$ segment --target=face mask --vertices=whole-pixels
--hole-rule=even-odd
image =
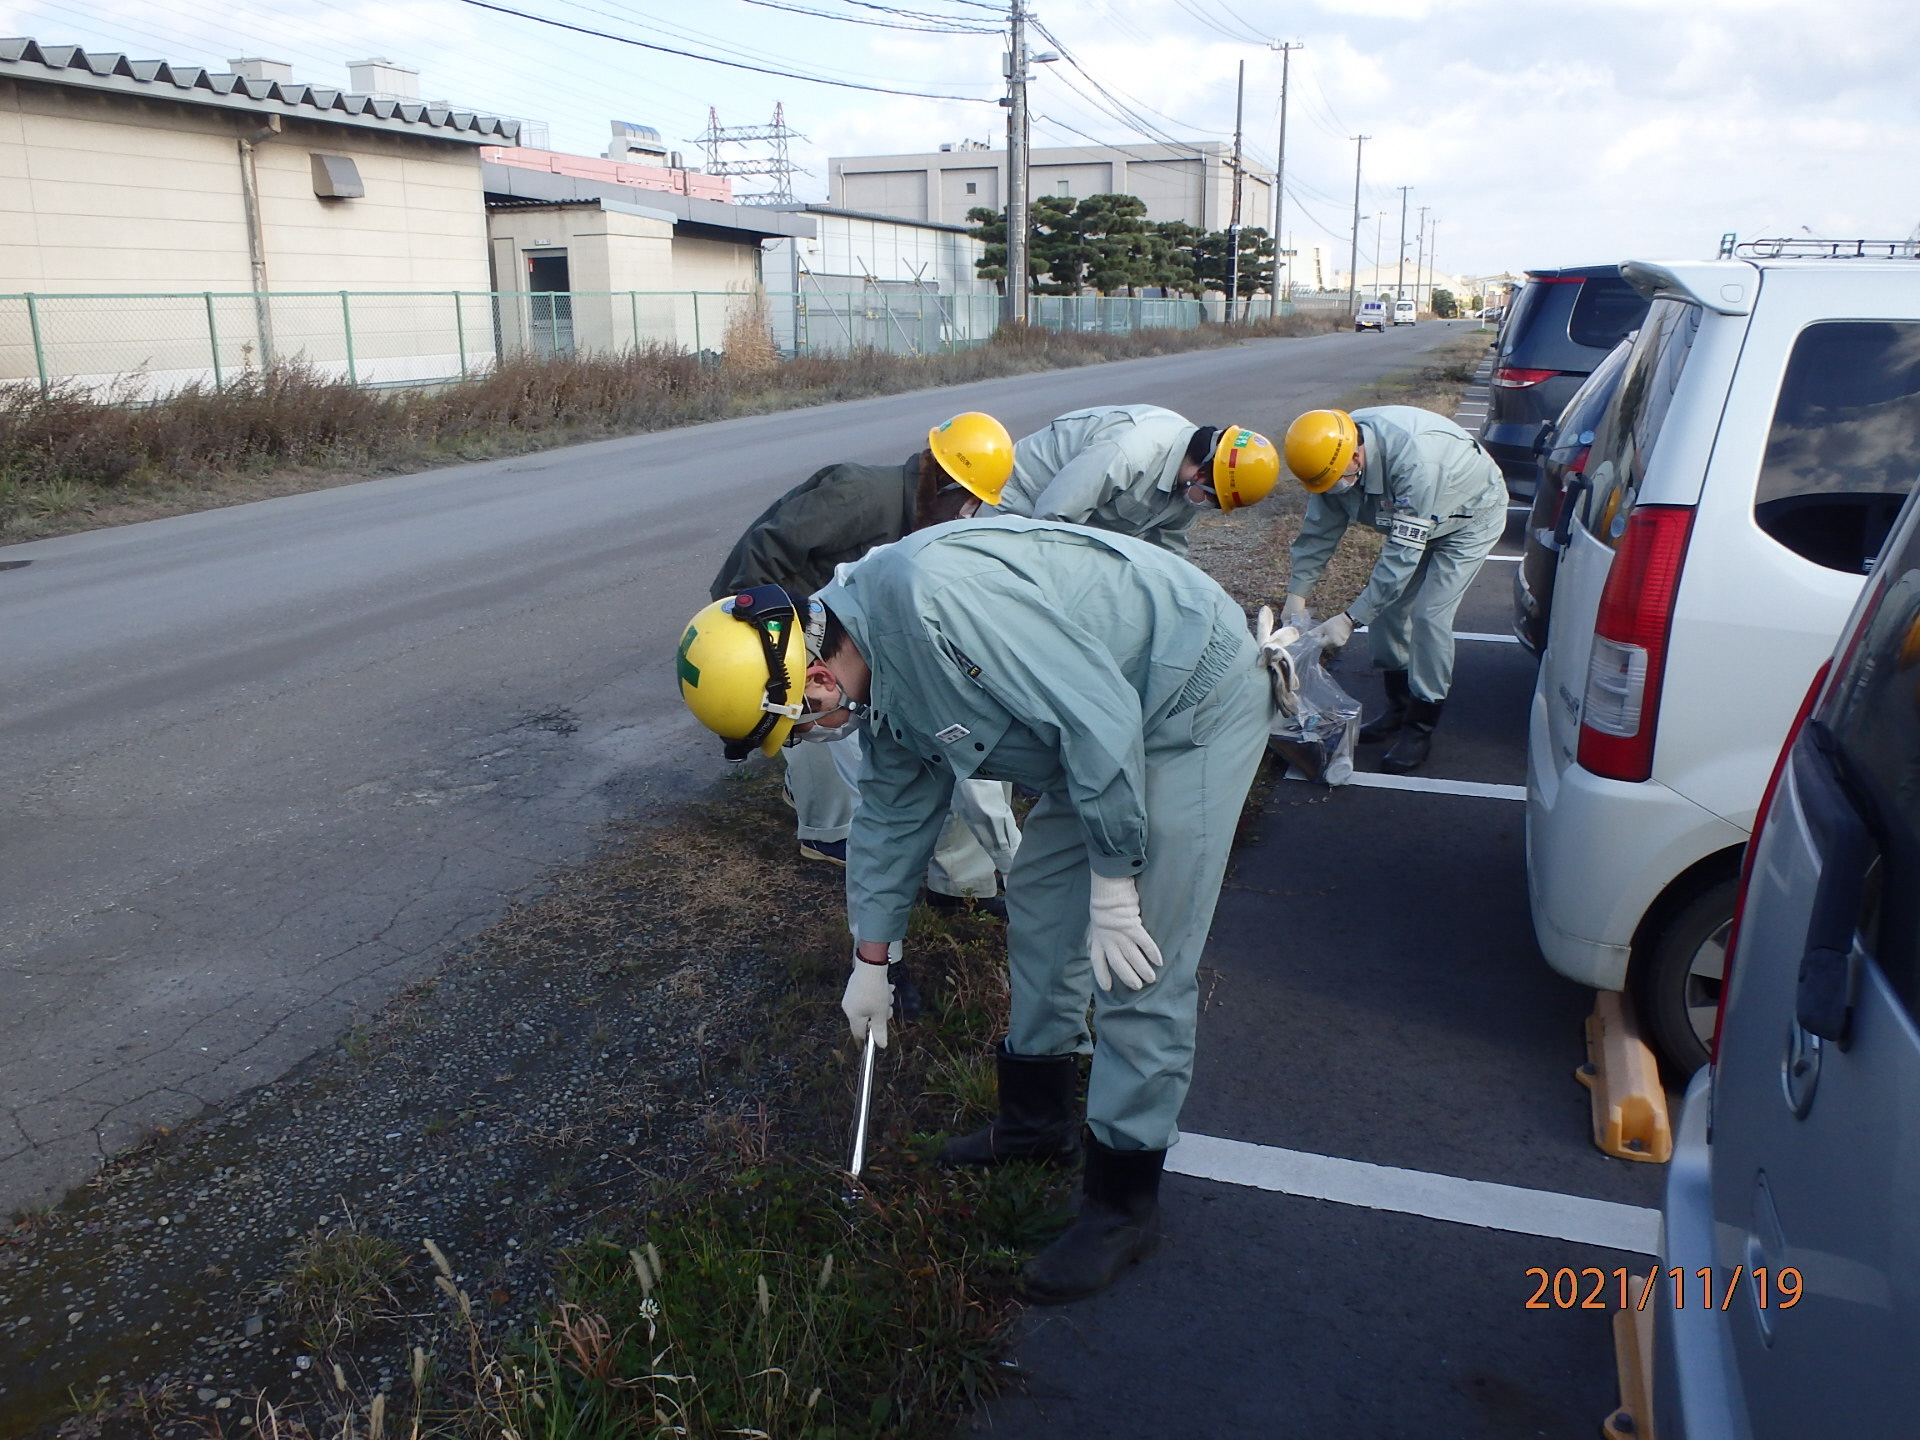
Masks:
[[[819,723],[812,723],[807,729],[794,731],[790,743],[831,743],[841,741],[859,733],[865,728],[865,715],[857,714],[838,727],[828,727]]]
[[[1354,487],[1358,482],[1358,476],[1346,476],[1334,483],[1326,493],[1333,495],[1342,494]]]
[[[815,721],[808,721],[806,730],[795,728],[787,743],[831,743],[841,741],[861,732],[865,727],[868,707],[862,703],[854,701],[836,686],[838,696],[833,704],[820,711],[809,711],[802,715],[827,714],[843,709],[849,712],[849,718],[839,726],[829,727]]]

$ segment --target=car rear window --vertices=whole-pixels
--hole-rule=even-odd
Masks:
[[[1586,472],[1593,486],[1585,511],[1585,528],[1609,547],[1617,545],[1638,495],[1702,317],[1699,306],[1676,300],[1660,300],[1651,306],[1626,365],[1614,402],[1605,412],[1596,432]]]
[[[1569,336],[1576,344],[1608,350],[1641,324],[1650,303],[1622,278],[1603,276],[1587,279],[1581,286],[1569,320]]]
[[[1796,340],[1782,384],[1756,490],[1754,512],[1759,527],[1786,548],[1827,568],[1860,575],[1870,568],[1920,468],[1920,322],[1838,321],[1810,325]]]
[[[1831,738],[1847,782],[1879,844],[1880,855],[1869,875],[1868,904],[1861,923],[1862,939],[1911,1013],[1920,1013],[1920,755],[1920,705],[1915,702],[1920,680],[1920,525],[1906,525],[1900,546],[1882,558],[1863,633],[1819,716]]]

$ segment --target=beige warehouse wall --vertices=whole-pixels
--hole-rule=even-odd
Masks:
[[[739,243],[675,235],[673,243],[673,266],[674,288],[681,290],[715,291],[744,290],[760,282],[760,249],[757,242]]]
[[[256,148],[269,283],[274,290],[485,290],[488,286],[485,209],[477,148],[376,133],[364,133],[295,121],[278,137]],[[310,156],[317,151],[352,158],[366,190],[363,198],[324,200],[313,194]]]
[[[485,216],[476,147],[283,117],[284,132],[259,144],[257,158],[270,304],[217,296],[254,288],[238,139],[261,122],[248,113],[0,78],[0,293],[34,292],[38,300],[39,345],[23,301],[0,304],[0,379],[47,374],[157,394],[187,383],[217,383],[273,354],[364,381],[402,381],[460,373],[491,346],[485,308],[457,314],[452,299],[288,298],[285,291],[441,291],[488,289]],[[313,195],[310,157],[315,151],[352,157],[367,188],[363,198],[330,202]],[[61,296],[184,293],[183,299],[88,301]]]
[[[251,117],[159,100],[149,101],[10,80],[0,81],[0,291],[105,292],[251,289],[252,279],[237,140]],[[476,147],[288,119],[283,134],[256,149],[270,289],[486,289],[485,219]],[[323,200],[312,193],[310,156],[314,151],[350,156],[360,171],[367,195],[354,200]]]
[[[0,80],[0,292],[160,291],[250,288],[248,245],[234,130],[180,106],[140,105],[116,97]]]

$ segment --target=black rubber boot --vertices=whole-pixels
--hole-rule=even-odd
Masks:
[[[1412,702],[1408,671],[1404,669],[1383,671],[1386,693],[1386,707],[1380,715],[1361,727],[1358,733],[1358,742],[1370,744],[1381,742],[1399,733],[1405,721],[1409,706]]]
[[[1127,1266],[1153,1253],[1158,1241],[1158,1192],[1166,1151],[1116,1151],[1088,1136],[1081,1211],[1066,1231],[1024,1267],[1025,1297],[1038,1304],[1059,1304],[1086,1298],[1108,1288]]]
[[[1036,1159],[1051,1162],[1070,1162],[1080,1157],[1080,1128],[1077,1100],[1078,1071],[1074,1056],[1023,1056],[1010,1051],[1003,1040],[996,1055],[1000,1114],[985,1128],[950,1140],[937,1155],[938,1163],[948,1166],[991,1166],[1013,1159]]]
[[[1432,734],[1440,719],[1444,702],[1413,699],[1410,704],[1400,737],[1381,759],[1382,770],[1392,773],[1408,773],[1423,765],[1429,757]]]

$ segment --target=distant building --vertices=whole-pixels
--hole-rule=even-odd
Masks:
[[[813,221],[814,236],[767,242],[764,276],[771,298],[775,342],[785,354],[862,347],[921,352],[975,338],[998,323],[997,287],[979,277],[976,267],[986,248],[969,227],[861,213],[814,202],[784,207]]]
[[[1105,193],[1130,194],[1144,201],[1149,220],[1184,222],[1206,230],[1226,230],[1232,217],[1233,166],[1231,146],[1217,141],[1188,145],[1146,144],[1119,146],[1043,147],[1030,150],[1030,197],[1084,197]],[[999,210],[1005,207],[1007,152],[967,142],[929,153],[829,158],[829,204],[845,210],[962,226],[971,207]],[[1272,171],[1248,161],[1243,162],[1241,224],[1269,229],[1272,215]]]
[[[481,149],[482,158],[487,162],[632,188],[666,191],[721,203],[732,203],[732,180],[668,162],[679,157],[663,150],[656,155],[645,150],[631,148],[621,152],[624,158],[580,156],[541,148],[488,146]]]
[[[311,292],[389,292],[486,288],[488,260],[479,149],[517,139],[516,123],[410,98],[412,73],[378,60],[350,67],[372,93],[293,81],[289,66],[262,59],[235,61],[226,73],[14,38],[0,43],[0,293],[36,296],[0,304],[0,379],[54,374],[104,381],[136,371],[156,390],[294,355],[374,379],[458,372],[462,342],[450,305],[392,335],[377,316],[364,313],[359,357],[342,333],[340,301],[309,299]],[[110,325],[59,295],[193,292],[190,300],[137,299],[117,303]]]
[[[842,294],[867,291],[995,294],[996,286],[979,278],[976,265],[986,249],[969,226],[919,221],[847,210],[815,202],[781,208],[810,217],[816,227],[814,236],[768,243],[764,272],[769,290]]]

